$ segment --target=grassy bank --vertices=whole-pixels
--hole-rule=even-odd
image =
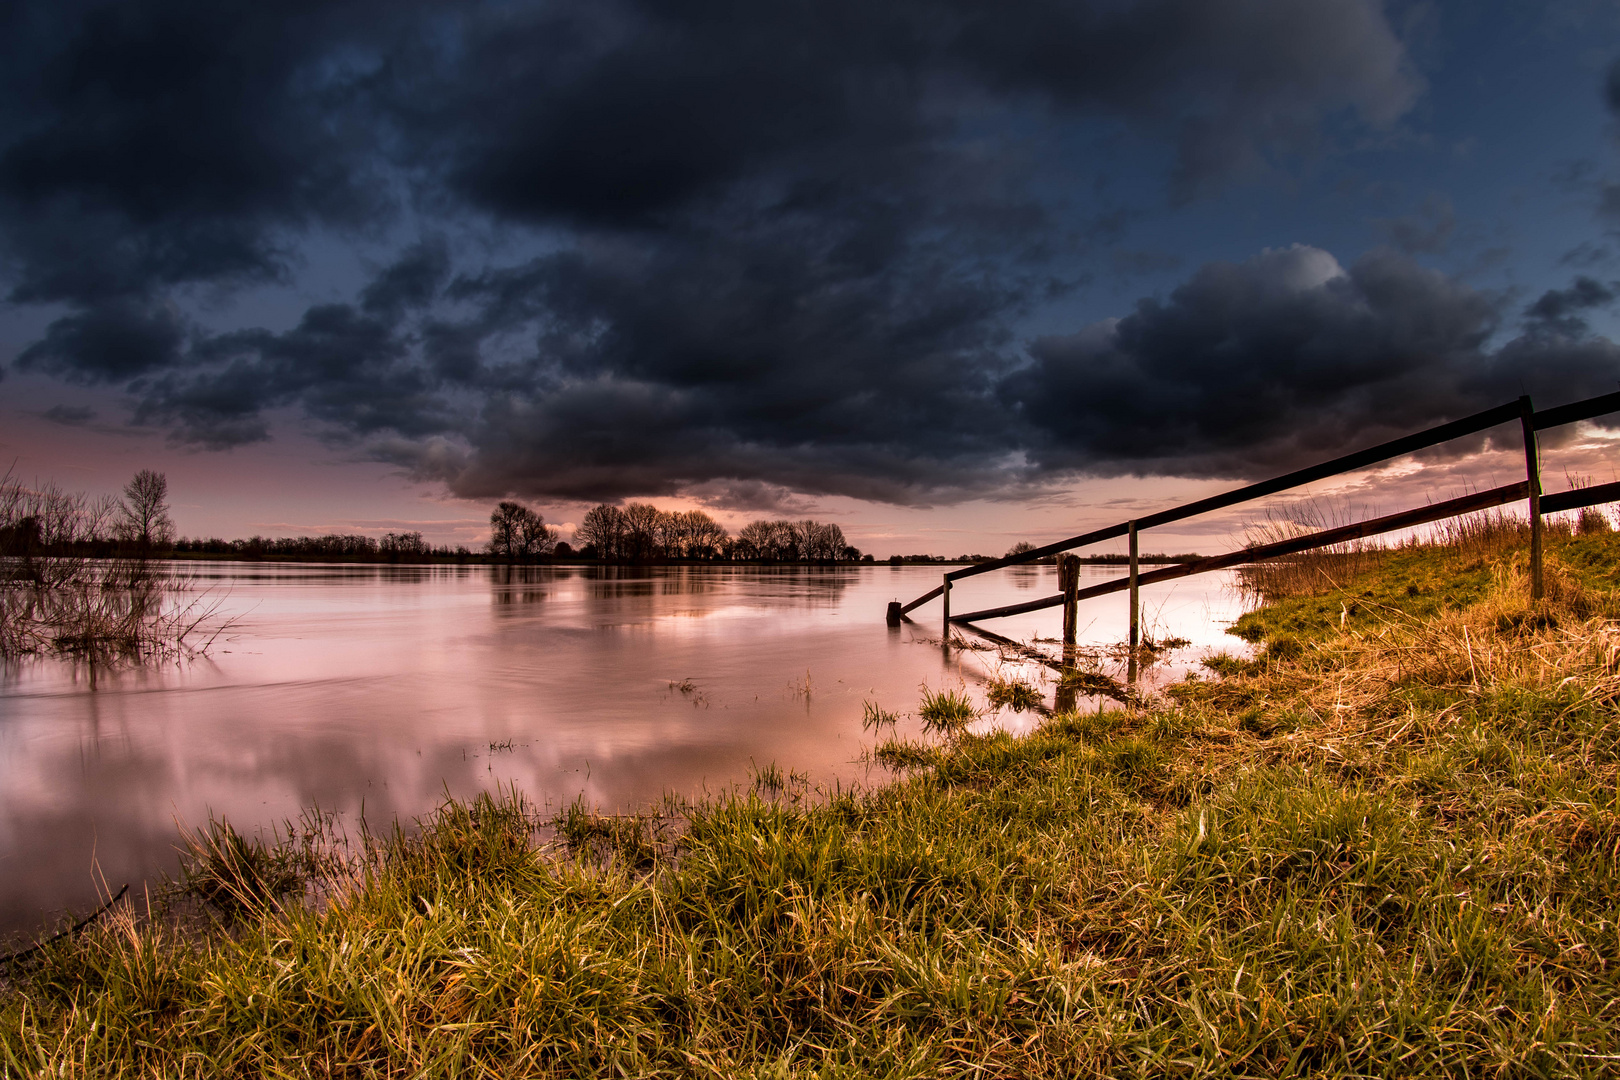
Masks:
[[[1272,602],[1238,628],[1263,646],[1257,661],[1230,657],[1147,710],[1056,716],[1025,738],[970,733],[959,700],[933,697],[928,741],[879,746],[878,756],[909,768],[904,780],[871,793],[809,799],[772,771],[753,790],[684,807],[676,818],[600,819],[576,808],[543,833],[518,797],[449,804],[417,835],[376,839],[343,868],[322,864],[318,845],[265,851],[221,833],[200,839],[192,891],[212,897],[203,914],[175,920],[116,911],[17,970],[0,1006],[0,1064],[12,1075],[1090,1075],[1620,1076],[1620,804],[1620,634],[1611,622],[1620,543],[1611,533],[1552,538],[1547,601],[1530,602],[1517,538],[1506,528],[1490,538],[1305,567],[1293,580],[1257,581]],[[319,905],[288,900],[312,873],[330,882]]]

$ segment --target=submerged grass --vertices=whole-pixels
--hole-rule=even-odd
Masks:
[[[233,920],[206,931],[124,909],[45,949],[0,999],[0,1068],[15,1075],[310,1076],[869,1076],[1611,1076],[1620,1074],[1620,634],[1612,618],[1620,539],[1594,532],[1549,543],[1549,599],[1530,602],[1519,554],[1410,548],[1388,554],[1315,596],[1296,591],[1250,619],[1266,652],[1175,688],[1166,699],[1134,710],[1052,716],[1027,737],[974,733],[974,704],[957,691],[924,694],[925,740],[882,742],[873,753],[907,773],[884,789],[794,801],[773,795],[787,779],[763,769],[753,786],[681,807],[678,829],[571,808],[545,826],[514,793],[446,803],[417,832],[372,839],[318,906],[274,901],[273,889],[244,889]],[[875,729],[894,719],[872,704]]]
[[[986,687],[986,696],[991,705],[1009,708],[1016,712],[1038,709],[1044,703],[1044,695],[1040,689],[1024,679],[1009,679],[997,677],[989,681]]]

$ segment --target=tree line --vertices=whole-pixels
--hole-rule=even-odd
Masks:
[[[427,543],[420,532],[389,532],[378,538],[355,534],[332,533],[327,535],[272,538],[257,535],[246,539],[198,538],[181,538],[174,543],[172,551],[181,554],[206,554],[249,558],[278,557],[296,559],[360,560],[471,557],[473,553],[465,546],[454,548],[433,546]]]
[[[32,566],[33,557],[149,556],[169,550],[174,538],[174,526],[169,514],[166,476],[143,468],[126,484],[121,497],[96,497],[66,491],[51,483],[26,485],[8,473],[0,479],[0,555],[20,560],[22,566]]]
[[[715,561],[829,562],[862,560],[862,552],[847,542],[839,525],[811,520],[757,520],[746,525],[735,537],[703,510],[665,511],[645,503],[630,503],[622,508],[601,504],[588,511],[574,533],[579,556],[610,561],[637,561],[657,558]]]
[[[169,511],[167,478],[162,473],[144,469],[135,474],[119,498],[67,493],[51,485],[25,486],[8,475],[0,479],[0,556],[21,556],[210,555],[228,558],[381,561],[477,558],[471,549],[430,545],[418,531],[389,532],[380,537],[340,533],[299,537],[177,538]],[[873,561],[847,542],[839,525],[812,520],[764,519],[750,522],[736,536],[702,510],[668,511],[647,503],[595,506],[585,514],[570,545],[533,508],[505,499],[492,510],[486,554],[500,560],[583,559],[618,563],[657,560],[805,562]]]
[[[811,520],[758,520],[747,525],[736,536],[702,510],[668,511],[647,503],[632,502],[622,507],[601,504],[589,510],[576,528],[572,544],[558,540],[558,531],[546,525],[541,515],[520,503],[503,500],[492,513],[489,553],[513,561],[547,557],[593,559],[608,562],[637,562],[653,560],[822,562],[862,560],[862,553],[847,542],[839,525]]]

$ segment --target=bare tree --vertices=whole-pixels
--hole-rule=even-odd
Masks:
[[[624,557],[637,560],[651,557],[656,554],[658,536],[663,512],[648,503],[630,503],[621,511],[625,526]]]
[[[83,494],[66,492],[51,483],[24,485],[8,472],[0,481],[0,576],[7,581],[24,582],[37,587],[56,588],[81,579],[86,566],[85,548],[105,539],[117,505],[110,497],[91,498]]]
[[[531,509],[517,502],[501,501],[491,515],[491,537],[487,545],[492,554],[512,560],[548,553],[555,547],[557,532],[545,525],[543,517]]]
[[[518,537],[520,550],[524,557],[549,554],[556,548],[558,532],[546,525],[541,515],[525,507],[524,516],[519,524]]]
[[[147,561],[145,547],[134,557],[99,558],[113,521],[119,535],[137,543],[144,531],[147,546],[168,541],[173,529],[167,518],[161,474],[142,472],[129,487],[130,503],[64,492],[53,484],[22,485],[8,473],[0,479],[0,657],[49,650],[100,659],[197,655],[209,647],[194,638],[204,623],[214,623],[214,633],[227,624],[214,619],[218,604],[197,598],[172,602],[172,577]],[[134,496],[145,496],[146,529],[130,528],[130,511],[143,505]]]
[[[684,520],[684,532],[685,548],[682,555],[689,558],[713,558],[721,551],[730,538],[725,528],[703,511],[693,510],[680,515]]]
[[[807,521],[801,523],[804,538],[802,552],[802,557],[809,561],[836,560],[847,545],[840,527],[836,524]]]
[[[800,557],[800,546],[799,529],[794,523],[784,520],[758,520],[747,524],[739,534],[737,552],[743,558],[754,558],[783,561],[791,561]]]
[[[123,537],[144,551],[169,545],[174,539],[174,525],[168,511],[166,475],[149,469],[139,470],[124,489],[124,494],[119,506],[119,530]]]
[[[712,558],[722,548],[729,536],[721,525],[706,513],[698,510],[663,513],[659,521],[659,545],[667,556],[674,558]]]
[[[785,561],[829,561],[846,558],[849,548],[839,525],[808,520],[795,521],[784,520],[757,520],[744,527],[731,549],[733,558]]]
[[[423,556],[428,554],[430,550],[421,533],[413,531],[398,533],[390,532],[385,534],[379,542],[378,549],[381,554],[392,556]]]
[[[626,528],[622,513],[618,508],[602,503],[587,512],[575,532],[575,540],[578,545],[594,547],[598,558],[610,560],[620,558]]]

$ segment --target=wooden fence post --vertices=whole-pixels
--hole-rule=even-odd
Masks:
[[[886,622],[888,626],[897,627],[901,625],[902,619],[902,603],[899,601],[892,601],[887,605],[886,618]]]
[[[1544,592],[1542,558],[1543,532],[1540,505],[1541,488],[1539,468],[1538,442],[1534,425],[1534,411],[1531,398],[1527,395],[1520,398],[1521,422],[1526,463],[1528,494],[1528,506],[1531,529],[1531,550],[1530,554],[1532,599],[1542,599]]]
[[[943,619],[943,632],[942,643],[948,646],[950,639],[950,605],[951,579],[947,573],[943,579],[942,591]]]
[[[1137,526],[1135,520],[1128,522],[1129,568],[1129,624],[1128,641],[1131,678],[1133,682],[1136,665],[1136,654],[1140,638],[1139,615],[1139,550]]]
[[[1077,555],[1061,554],[1057,556],[1059,588],[1063,596],[1063,625],[1062,634],[1064,667],[1073,667],[1077,634],[1078,610],[1078,589],[1081,560]]]

